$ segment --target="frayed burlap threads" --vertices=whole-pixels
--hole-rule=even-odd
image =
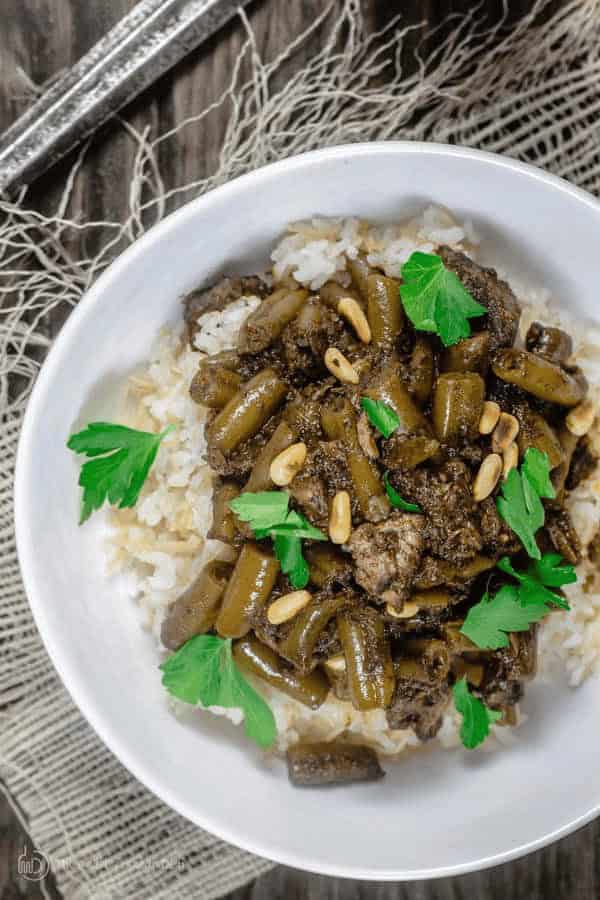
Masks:
[[[26,193],[14,201],[0,199],[0,409],[0,774],[28,822],[35,843],[53,862],[58,884],[67,898],[215,898],[267,870],[270,864],[226,845],[180,818],[138,784],[104,747],[70,701],[43,649],[22,591],[12,526],[12,481],[17,439],[27,399],[48,343],[42,325],[51,309],[72,307],[114,256],[169,210],[225,181],[266,163],[318,147],[360,140],[413,139],[467,144],[536,163],[600,195],[600,0],[575,1],[541,25],[542,2],[511,31],[480,31],[476,13],[452,21],[449,36],[408,76],[400,66],[409,32],[400,19],[379,35],[366,35],[359,0],[331,0],[312,27],[326,37],[307,68],[294,67],[295,54],[311,34],[300,35],[274,61],[261,60],[246,16],[240,12],[247,37],[225,93],[215,106],[198,112],[192,121],[209,120],[216,106],[229,104],[228,125],[216,170],[205,179],[164,189],[157,151],[175,132],[155,136],[122,123],[137,149],[129,182],[129,213],[126,221],[72,221],[71,199],[78,163],[67,180],[61,200],[51,215],[29,209]],[[100,249],[94,258],[74,259],[68,249],[74,229],[88,233]],[[251,78],[242,81],[242,61],[251,66]],[[190,122],[179,122],[175,131],[186,128]]]

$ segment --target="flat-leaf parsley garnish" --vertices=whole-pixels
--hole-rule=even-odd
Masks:
[[[366,414],[370,422],[387,440],[400,425],[400,419],[392,407],[382,401],[369,399],[371,398],[362,397],[359,404]]]
[[[404,500],[391,484],[389,481],[389,474],[386,472],[383,479],[385,490],[392,507],[408,512],[421,512],[420,507],[416,504]]]
[[[320,541],[327,540],[326,536],[316,528],[300,513],[289,509],[289,495],[283,491],[267,491],[263,492],[245,492],[229,503],[230,509],[243,521],[248,523],[257,539],[272,538],[276,555],[283,573],[287,575],[294,589],[303,589],[309,581],[309,568],[302,552],[301,539]]]
[[[527,572],[519,572],[514,569],[508,557],[504,557],[497,563],[497,567],[514,578],[519,582],[518,595],[522,606],[545,603],[564,609],[570,609],[568,602],[561,596],[548,589],[549,586],[559,587],[565,584],[577,582],[577,576],[572,565],[558,566],[563,558],[556,554],[544,554],[540,561],[534,561]]]
[[[545,512],[540,497],[551,498],[555,496],[554,489],[550,481],[550,466],[547,454],[534,449],[529,449],[519,470],[512,468],[502,484],[501,495],[496,501],[499,514],[520,539],[529,556],[534,559],[541,559],[541,554],[536,541],[536,533],[545,522]]]
[[[277,733],[275,719],[269,706],[244,678],[237,667],[232,655],[231,640],[211,635],[197,635],[189,640],[159,666],[163,673],[162,683],[172,696],[187,703],[207,707],[239,708],[243,711],[246,734],[260,746],[266,748],[272,746]]]
[[[441,258],[437,255],[415,251],[401,267],[402,283],[400,287],[400,295],[406,314],[417,330],[437,333],[445,347],[450,346],[471,335],[469,319],[487,314],[487,309],[476,301],[463,285],[455,273],[446,268]]]
[[[134,506],[163,439],[176,426],[170,425],[158,434],[141,431],[117,424],[105,422],[91,422],[81,431],[70,436],[66,446],[76,453],[94,458],[83,464],[78,483],[83,489],[80,519],[80,525],[89,518],[93,511],[99,509],[106,500],[112,505],[122,508]]]
[[[473,749],[482,743],[489,734],[491,724],[501,718],[502,713],[489,708],[478,698],[470,692],[465,676],[456,682],[452,689],[455,706],[458,712],[462,715],[463,719],[460,730],[460,737],[464,746],[469,749]]]

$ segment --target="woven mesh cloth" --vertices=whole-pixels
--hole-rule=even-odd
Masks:
[[[512,30],[481,31],[474,16],[453,19],[449,34],[410,76],[401,67],[410,35],[400,20],[376,36],[366,34],[359,0],[333,0],[310,29],[321,31],[320,51],[304,69],[294,61],[310,33],[296,37],[286,52],[273,61],[260,60],[249,24],[240,12],[247,39],[220,103],[229,103],[229,123],[216,172],[202,181],[165,191],[158,163],[158,147],[174,134],[155,136],[122,123],[138,148],[130,182],[129,218],[120,222],[71,222],[71,198],[77,165],[66,182],[63,196],[52,214],[43,216],[29,208],[25,193],[15,203],[0,199],[0,290],[4,302],[0,329],[0,775],[39,849],[53,862],[57,884],[67,898],[215,898],[266,871],[271,864],[225,844],[176,815],[136,781],[107,750],[75,708],[48,659],[34,625],[21,584],[13,533],[12,484],[16,444],[28,396],[49,342],[44,335],[43,320],[51,309],[72,307],[115,255],[170,209],[246,171],[294,153],[356,140],[417,139],[465,144],[511,155],[544,167],[599,195],[600,183],[600,0],[576,1],[549,18],[542,2]],[[88,232],[99,251],[94,258],[72,259],[68,241],[75,228]],[[241,60],[253,70],[249,81],[241,83]],[[209,122],[210,108],[194,117]]]

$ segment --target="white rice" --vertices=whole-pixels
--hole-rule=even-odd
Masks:
[[[160,626],[168,605],[191,583],[209,558],[231,558],[230,547],[206,538],[211,522],[212,473],[206,461],[204,426],[207,411],[191,400],[188,386],[201,358],[234,347],[241,324],[260,301],[248,295],[223,310],[200,316],[194,351],[189,349],[180,331],[162,332],[149,362],[129,379],[124,421],[133,427],[159,432],[170,422],[178,426],[163,443],[135,508],[111,512],[112,532],[109,545],[109,571],[123,573],[138,605],[143,624],[154,633],[160,651]],[[332,278],[348,284],[347,261],[366,251],[369,262],[394,277],[413,251],[433,252],[442,242],[476,256],[477,237],[469,223],[459,225],[446,210],[428,206],[420,216],[403,225],[377,226],[355,219],[318,219],[294,224],[272,252],[273,274],[277,279],[289,272],[302,284],[315,290]],[[386,756],[420,745],[412,730],[389,729],[383,710],[362,713],[331,695],[319,710],[312,711],[264,683],[254,682],[273,710],[278,726],[278,745],[281,751],[301,738],[330,740],[343,732],[369,744]],[[550,615],[543,624],[540,657],[545,672],[559,662],[574,687],[590,674],[600,672],[600,588],[587,561],[578,566],[579,583],[566,587],[572,611]],[[561,326],[576,338],[575,356],[587,375],[595,403],[600,404],[600,332],[588,329],[550,305],[548,292],[521,285],[511,278],[511,284],[523,306],[522,337],[533,319]],[[600,474],[596,472],[569,497],[570,510],[584,545],[588,543],[600,523]],[[458,745],[458,715],[449,708],[436,740],[445,748]],[[510,729],[493,726],[494,738],[485,742],[486,750],[515,740]],[[240,712],[216,710],[239,724]],[[596,428],[592,435],[600,450],[600,430]]]

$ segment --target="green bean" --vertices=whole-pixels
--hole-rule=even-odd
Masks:
[[[350,447],[347,453],[348,468],[352,482],[353,488],[362,516],[369,521],[377,522],[387,517],[390,509],[390,505],[385,491],[385,487],[379,475],[379,471],[375,464],[358,448]]]
[[[517,386],[536,397],[562,406],[571,407],[576,405],[584,399],[586,391],[585,384],[578,375],[566,372],[559,366],[542,357],[530,352],[512,348],[498,351],[492,360],[492,369],[497,376],[504,381]]]
[[[249,636],[233,643],[233,656],[236,663],[242,671],[258,677],[312,709],[317,709],[325,700],[329,691],[329,684],[324,674],[319,669],[305,675],[298,674],[289,666],[270,648],[261,643],[256,636]]]
[[[543,416],[524,404],[515,405],[514,413],[519,422],[520,427],[517,437],[517,441],[521,458],[529,448],[535,448],[548,455],[551,470],[557,468],[565,460],[565,455],[559,439],[555,431]]]
[[[414,586],[418,591],[426,590],[441,585],[460,586],[484,572],[495,567],[495,559],[481,555],[477,555],[470,560],[458,566],[450,562],[432,557],[427,558],[425,565],[415,579]]]
[[[351,276],[353,284],[365,301],[368,301],[368,286],[367,282],[369,275],[374,272],[369,265],[364,255],[359,255],[352,259],[348,259],[348,266]]]
[[[238,349],[244,353],[256,353],[267,348],[280,336],[287,324],[294,319],[309,296],[309,292],[303,289],[293,290],[286,288],[281,288],[265,299],[260,305],[246,320],[239,332]]]
[[[216,623],[216,629],[222,637],[231,638],[243,637],[251,628],[251,618],[263,608],[270,595],[279,571],[279,563],[275,557],[256,543],[247,542],[243,546],[225,591],[221,608]]]
[[[400,301],[399,282],[375,272],[367,277],[367,316],[374,346],[379,347],[391,346],[403,329],[405,321],[404,310]]]
[[[432,680],[445,681],[450,670],[450,654],[446,642],[435,638],[429,639],[416,638],[405,642],[403,648],[407,655],[418,658]]]
[[[481,331],[469,338],[464,339],[444,350],[441,357],[440,368],[442,372],[477,372],[485,376],[489,366],[489,354],[490,336],[488,331]]]
[[[383,619],[372,607],[365,607],[358,612],[341,612],[337,618],[338,633],[341,641],[346,663],[346,669],[352,702],[356,709],[365,710],[387,707],[391,703],[395,687],[395,681],[389,643],[385,637]]]
[[[385,368],[382,373],[375,378],[372,385],[367,390],[366,395],[372,399],[384,402],[394,410],[399,418],[403,429],[410,433],[430,434],[431,430],[428,422],[421,410],[417,407],[405,385],[401,382],[396,366],[392,363]]]
[[[478,424],[482,413],[485,394],[485,383],[479,374],[470,372],[461,373],[451,372],[439,376],[434,391],[432,414],[436,438],[440,441],[447,442],[463,437],[475,436],[478,432]]]
[[[288,778],[296,786],[316,786],[330,784],[344,784],[377,780],[383,777],[384,773],[379,764],[375,751],[369,747],[335,741],[295,745],[287,751]]]
[[[557,435],[563,455],[563,460],[554,470],[552,474],[552,482],[557,494],[560,495],[564,489],[566,480],[571,466],[571,462],[576,448],[579,441],[579,437],[571,433],[564,423]]]
[[[439,452],[440,445],[438,441],[432,438],[421,436],[398,435],[386,442],[384,450],[386,463],[392,468],[412,469],[427,460],[435,456]]]
[[[256,435],[264,424],[282,403],[287,393],[287,387],[272,369],[265,369],[248,381],[217,415],[207,430],[208,441],[215,448],[224,453],[231,452],[243,441]]]
[[[442,625],[444,636],[450,650],[454,654],[473,654],[471,653],[481,654],[481,649],[461,632],[463,621],[458,622],[447,622]]]
[[[533,322],[529,328],[526,337],[526,350],[538,354],[555,363],[565,363],[572,353],[573,349],[573,343],[571,338],[566,332],[554,327],[544,326],[538,322]]]
[[[478,662],[469,662],[459,657],[455,657],[453,661],[453,670],[457,680],[465,676],[470,684],[478,688],[482,684],[485,673],[485,669],[484,665]]]
[[[190,387],[190,394],[195,403],[215,409],[222,409],[238,392],[241,381],[240,375],[223,366],[213,365],[203,360],[192,380]]]
[[[329,440],[345,440],[357,447],[358,443],[358,438],[356,430],[356,417],[350,402],[344,399],[336,405],[324,406],[321,411],[321,423],[323,431]]]
[[[257,457],[248,480],[244,488],[244,492],[258,492],[273,489],[273,483],[270,477],[270,465],[274,458],[281,452],[293,444],[298,438],[287,422],[281,421],[270,438]]]
[[[222,541],[226,543],[232,543],[237,533],[236,519],[228,504],[240,494],[240,488],[234,481],[225,481],[215,488],[213,499],[213,521],[208,534],[208,538]]]
[[[308,671],[315,666],[314,652],[316,644],[320,636],[331,620],[347,602],[345,595],[335,595],[330,597],[315,596],[311,601],[292,621],[290,630],[279,646],[280,654],[302,672]]]
[[[206,565],[193,583],[170,607],[161,629],[161,641],[168,649],[177,650],[187,641],[198,634],[203,634],[212,629],[218,614],[219,605],[233,567],[231,564],[220,561],[211,561]]]
[[[415,659],[409,659],[401,658],[394,661],[394,667],[395,675],[398,680],[403,679],[407,679],[425,684],[430,684],[431,680],[430,676],[423,664]]]
[[[363,517],[370,521],[379,521],[387,516],[390,508],[383,483],[380,477],[378,468],[364,453],[359,444],[354,410],[346,399],[336,407],[327,405],[321,412],[321,423],[326,436],[331,440],[344,440],[347,444],[346,459],[356,499]]]
[[[433,349],[429,341],[423,336],[417,336],[411,357],[410,366],[410,382],[409,387],[418,405],[422,407],[428,403],[433,387],[435,363]]]
[[[342,583],[347,582],[352,569],[348,555],[339,550],[329,543],[314,543],[304,548],[304,554],[309,566],[311,583],[320,588],[327,588],[335,582]]]
[[[450,606],[455,600],[455,595],[446,590],[432,589],[424,591],[417,591],[411,595],[409,602],[414,603],[420,608],[432,610],[438,610]]]
[[[343,298],[348,297],[354,299],[362,306],[365,304],[360,294],[351,288],[345,288],[337,282],[329,281],[322,286],[319,290],[319,295],[322,301],[333,310],[337,312],[339,303]]]

